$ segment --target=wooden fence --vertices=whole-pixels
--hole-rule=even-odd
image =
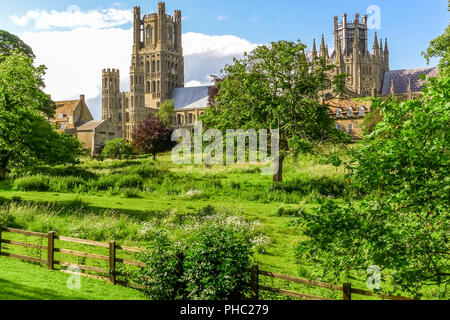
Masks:
[[[82,271],[88,271],[103,274],[103,276],[94,275],[86,273],[75,273],[66,269],[60,269],[60,271],[71,274],[76,274],[90,278],[107,281],[112,284],[130,285],[129,281],[117,281],[117,275],[127,276],[121,273],[116,270],[117,264],[121,264],[138,267],[146,267],[145,263],[133,260],[118,258],[116,254],[118,250],[134,254],[143,252],[143,249],[119,245],[114,240],[107,243],[55,235],[57,234],[53,231],[48,233],[42,233],[3,227],[0,226],[0,256],[18,259],[46,265],[49,270],[55,270],[55,265],[65,268],[75,267]],[[251,275],[251,296],[252,300],[259,300],[259,292],[264,291],[299,299],[310,300],[332,300],[326,298],[288,290],[260,285],[260,276],[263,276],[282,280],[294,283],[323,288],[342,292],[343,296],[343,300],[352,300],[352,293],[361,295],[377,297],[390,300],[412,300],[411,298],[381,294],[377,294],[370,291],[353,288],[350,283],[345,283],[341,286],[318,281],[284,275],[261,270],[257,266],[253,266],[250,271]],[[57,253],[103,261],[108,263],[108,269],[55,260],[55,253]],[[96,254],[55,247],[55,240],[59,240],[65,242],[104,248],[109,249],[109,255],[104,255]],[[47,259],[26,256],[14,254],[2,251],[2,243],[21,247],[47,251]],[[47,238],[47,246],[4,239],[2,237],[3,232],[24,235],[30,237]]]

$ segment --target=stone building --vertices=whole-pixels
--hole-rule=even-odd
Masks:
[[[132,134],[137,128],[141,122],[148,118],[151,113],[156,113],[162,103],[170,99],[174,89],[184,87],[184,60],[182,44],[182,12],[176,9],[173,16],[166,14],[165,2],[158,2],[158,12],[142,16],[140,7],[134,7],[133,28],[133,43],[130,72],[130,92],[122,93],[120,89],[120,74],[118,69],[104,69],[102,73],[102,104],[103,110],[102,119],[109,119],[112,123],[117,134],[126,139],[131,140]]]
[[[199,86],[201,87],[178,88],[174,90],[172,97],[174,101],[175,115],[173,122],[173,126],[176,128],[182,127],[189,128],[193,128],[194,124],[198,121],[199,117],[203,114],[206,108],[208,108],[209,94],[208,95],[209,87],[207,86]]]
[[[363,122],[364,118],[370,111],[370,102],[364,101],[356,101],[356,99],[334,99],[327,102],[329,106],[329,112],[330,116],[334,119],[337,129],[347,132],[353,139],[358,139],[362,138],[363,134],[361,126]]]
[[[56,131],[63,132],[78,138],[84,145],[89,150],[92,156],[101,152],[107,141],[120,137],[109,119],[95,122],[86,104],[84,95],[80,95],[80,99],[78,100],[59,101],[55,102],[56,106],[55,114],[53,119],[49,119],[49,122],[55,125]]]
[[[86,104],[84,95],[80,95],[80,99],[76,100],[60,101],[55,102],[56,108],[54,118],[49,120],[53,124],[55,125],[58,131],[63,131],[70,134],[75,135],[76,133],[75,128],[80,125],[89,121],[94,120]]]

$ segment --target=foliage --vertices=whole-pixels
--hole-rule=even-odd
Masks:
[[[136,175],[128,175],[121,177],[116,184],[117,188],[142,188],[143,183],[143,179],[140,176]]]
[[[133,146],[136,151],[141,154],[152,154],[155,160],[157,154],[171,150],[174,144],[171,140],[173,130],[169,126],[158,119],[157,117],[151,116],[149,119],[145,120],[133,134]]]
[[[24,177],[17,179],[14,182],[13,188],[14,190],[23,191],[47,191],[49,188],[49,181],[48,177],[40,175],[35,175],[37,176],[32,176]]]
[[[246,224],[234,219],[223,220],[217,217],[214,207],[208,206],[200,210],[198,217],[199,221],[190,227],[191,236],[187,237],[176,243],[170,240],[166,232],[159,230],[152,232],[152,240],[147,251],[141,254],[142,260],[148,265],[135,275],[134,281],[147,287],[145,291],[151,299],[166,300],[188,299],[193,300],[218,300],[241,299],[248,293],[249,274],[248,270],[251,266],[252,246]]]
[[[147,267],[136,273],[134,281],[143,284],[148,288],[143,291],[152,299],[159,300],[180,300],[186,298],[185,288],[185,284],[182,278],[183,272],[183,257],[180,248],[171,242],[167,234],[163,231],[156,231],[153,235],[152,240],[148,246],[148,252],[141,254],[141,260],[147,264]]]
[[[64,133],[57,133],[47,121],[42,114],[53,116],[54,104],[42,90],[40,78],[44,75],[44,67],[33,67],[33,60],[22,54],[7,56],[0,64],[0,179],[5,177],[8,170],[12,168],[24,168],[44,164],[51,164],[55,165],[76,162],[78,157],[82,152],[82,145],[77,139]]]
[[[157,116],[160,121],[168,126],[172,126],[173,122],[173,119],[175,115],[174,104],[174,100],[168,100],[170,101],[163,102],[160,106]]]
[[[282,181],[282,164],[287,152],[291,151],[297,154],[311,151],[315,144],[326,141],[340,141],[342,133],[335,129],[334,123],[328,113],[328,107],[322,103],[323,93],[331,86],[334,91],[335,96],[343,92],[344,74],[340,74],[333,78],[328,75],[334,67],[327,64],[324,59],[316,59],[312,61],[307,57],[306,46],[299,42],[278,41],[266,46],[260,46],[251,53],[240,60],[234,60],[234,64],[225,66],[224,77],[215,79],[216,90],[210,89],[210,94],[217,94],[214,103],[201,118],[206,128],[215,128],[224,132],[228,129],[280,129],[280,172],[273,177],[275,181]]]
[[[191,240],[187,248],[184,264],[184,281],[186,281],[188,294],[188,299],[195,300],[231,300],[242,299],[248,291],[249,275],[248,269],[251,267],[251,245],[244,235],[240,234],[229,228],[219,225],[210,225],[201,228],[195,236]]]
[[[385,281],[399,289],[406,290],[416,294],[423,286],[431,284],[444,285],[450,282],[449,264],[448,266],[450,218],[449,212],[450,206],[449,136],[450,132],[450,77],[433,78],[425,90],[423,99],[407,101],[401,103],[394,99],[383,101],[376,99],[372,101],[384,117],[384,121],[378,125],[371,136],[364,138],[362,147],[355,151],[353,162],[349,164],[353,174],[349,177],[357,185],[373,194],[359,205],[349,203],[345,207],[331,201],[322,205],[316,213],[307,216],[304,220],[304,231],[310,238],[299,246],[299,256],[320,263],[337,274],[344,274],[350,270],[363,270],[371,265],[378,265],[383,271]]]
[[[129,157],[133,154],[133,150],[130,142],[126,141],[125,139],[119,138],[118,139],[114,139],[107,142],[102,152],[102,156],[106,158],[119,159],[123,159]]]
[[[429,64],[430,58],[437,58],[435,57],[441,58],[439,65],[439,71],[442,76],[450,76],[450,26],[447,26],[444,34],[431,41],[429,47],[426,52],[422,52],[422,54],[427,60]]]
[[[35,58],[34,54],[31,48],[18,37],[4,30],[0,30],[0,64],[5,58],[5,57],[15,53],[20,52],[30,58]]]
[[[378,124],[379,123],[383,121],[383,117],[379,109],[372,106],[370,113],[365,116],[362,125],[363,132],[366,136],[371,134],[375,129]]]

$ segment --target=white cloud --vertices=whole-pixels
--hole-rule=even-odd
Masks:
[[[225,20],[229,17],[220,15],[216,17],[218,18],[217,19],[220,21],[221,21]]]
[[[132,22],[132,14],[131,10],[122,10],[114,8],[94,10],[84,12],[77,6],[72,5],[68,7],[66,11],[57,11],[53,10],[49,11],[40,9],[32,10],[28,11],[25,15],[21,16],[14,15],[9,18],[16,24],[23,27],[27,26],[34,21],[34,29],[48,30],[55,27],[64,28],[68,28],[87,27],[92,29],[109,28],[123,25]]]
[[[81,93],[86,95],[89,108],[96,119],[101,118],[101,71],[105,68],[113,68],[120,69],[121,75],[121,91],[129,91],[129,69],[131,61],[132,39],[132,29],[112,28],[97,28],[100,24],[96,24],[82,20],[67,22],[66,26],[76,26],[71,30],[46,30],[26,32],[19,36],[31,46],[37,57],[36,64],[46,64],[48,70],[45,78],[46,92],[52,95],[53,100],[61,100],[77,98]],[[210,81],[209,76],[213,74],[219,74],[221,69],[227,64],[232,63],[234,57],[238,58],[242,57],[244,52],[250,52],[258,46],[246,40],[232,35],[216,36],[190,32],[183,35],[183,43],[185,58],[185,80],[186,86],[208,85]],[[56,21],[48,21],[47,27],[58,25]],[[113,9],[101,10],[108,11]]]

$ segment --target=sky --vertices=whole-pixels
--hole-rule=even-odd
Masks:
[[[314,38],[320,41],[322,33],[331,49],[333,45],[333,17],[347,13],[350,21],[354,19],[355,13],[368,14],[371,27],[369,31],[369,44],[371,48],[375,31],[381,39],[388,38],[392,70],[427,67],[426,61],[420,54],[427,48],[430,41],[444,32],[450,17],[447,0],[279,0],[275,1],[259,0],[229,0],[225,1],[197,0],[168,0],[166,4],[166,11],[171,15],[176,8],[183,11],[183,45],[185,57],[185,86],[205,85],[209,83],[209,75],[218,74],[225,64],[232,62],[234,57],[241,58],[244,52],[249,52],[259,45],[281,40],[295,41],[299,39],[310,47]],[[157,0],[112,1],[102,0],[61,0],[57,1],[43,0],[16,0],[11,1],[0,1],[0,29],[16,34],[32,47],[37,57],[36,63],[47,65],[46,90],[55,101],[78,98],[81,93],[86,95],[88,105],[95,119],[101,119],[101,69],[106,68],[117,68],[121,70],[121,91],[129,91],[128,75],[131,58],[132,34],[132,6],[141,6],[142,14],[157,12]],[[438,61],[432,60],[431,65],[436,65]]]

